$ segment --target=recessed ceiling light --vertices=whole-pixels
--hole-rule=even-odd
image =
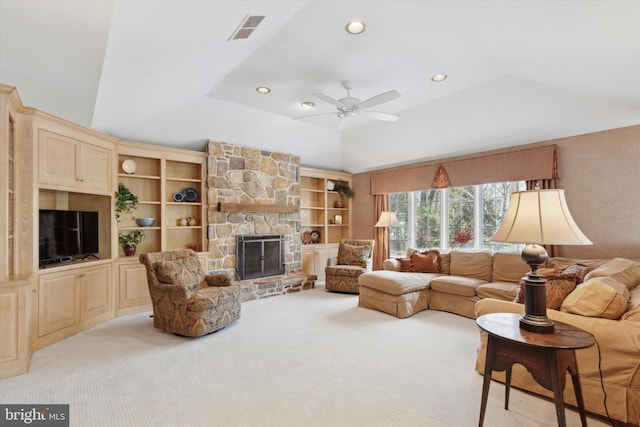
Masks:
[[[430,79],[434,82],[439,82],[444,81],[447,77],[447,75],[443,74],[436,74]]]
[[[309,109],[313,109],[315,107],[315,103],[310,101],[306,101],[299,104],[304,108]]]
[[[365,25],[363,22],[359,21],[351,21],[345,27],[347,32],[354,35],[361,34],[365,29]]]
[[[271,90],[267,87],[258,87],[257,86],[256,91],[262,94],[267,94],[271,92]]]

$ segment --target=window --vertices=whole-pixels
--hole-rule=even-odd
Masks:
[[[444,251],[454,248],[487,249],[498,251],[521,250],[521,245],[491,242],[490,239],[501,224],[508,208],[511,192],[525,190],[525,181],[497,183],[439,189],[434,189],[390,194],[390,209],[398,216],[398,223],[389,229],[390,255],[395,256],[403,256],[409,247],[424,249],[436,247]],[[467,232],[469,240],[465,242],[466,238],[456,239],[456,235],[463,235]]]

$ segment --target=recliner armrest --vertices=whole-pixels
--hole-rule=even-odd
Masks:
[[[214,274],[212,275],[205,275],[205,280],[208,286],[219,287],[225,286],[229,286],[231,285],[231,281],[228,275],[222,274]]]

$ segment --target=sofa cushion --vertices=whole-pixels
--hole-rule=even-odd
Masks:
[[[622,258],[616,258],[587,273],[587,274],[584,278],[585,281],[597,277],[610,277],[625,285],[629,291],[633,290],[640,282],[640,262],[636,262]]]
[[[627,302],[629,298],[629,292],[625,285],[610,277],[597,277],[586,281],[567,296],[561,306],[561,311],[589,317],[599,317],[609,319],[618,319],[624,314],[627,309]]]
[[[365,273],[359,276],[358,280],[360,287],[366,287],[394,295],[400,295],[422,289],[428,288],[432,279],[439,276],[440,274],[432,273],[401,272],[384,270],[377,270],[377,271]]]
[[[479,285],[476,289],[477,296],[481,298],[491,298],[508,301],[512,301],[516,296],[520,288],[518,284],[510,282],[493,282]]]
[[[443,274],[449,275],[450,273],[450,255],[449,253],[443,254],[441,252],[440,257],[440,273]]]
[[[492,257],[490,253],[485,251],[473,252],[452,251],[450,254],[450,274],[453,276],[463,276],[478,279],[485,282],[491,281],[492,273]]]
[[[553,257],[548,259],[546,263],[546,267],[555,268],[562,270],[572,265],[578,265],[586,267],[590,271],[604,264],[611,259],[598,259],[586,260],[570,258],[560,257]]]
[[[431,282],[431,289],[446,293],[471,297],[476,296],[476,289],[478,286],[488,282],[471,277],[457,276],[440,276],[435,278]]]
[[[347,265],[355,265],[365,267],[371,251],[371,246],[360,246],[345,244],[341,244],[339,247],[338,260],[338,264]]]
[[[493,255],[493,259],[492,282],[513,282],[517,284],[530,270],[530,267],[523,261],[520,253],[496,253]]]

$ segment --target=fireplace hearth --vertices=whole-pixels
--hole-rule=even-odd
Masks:
[[[261,235],[240,235],[236,236],[236,277],[238,281],[280,275],[284,273],[284,261],[285,235],[281,234],[263,234]]]

